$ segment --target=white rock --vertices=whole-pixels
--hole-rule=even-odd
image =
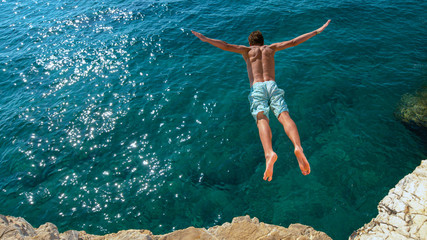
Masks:
[[[379,213],[376,218],[372,219],[370,223],[366,224],[350,236],[349,240],[373,240],[377,239],[398,240],[427,240],[427,160],[423,160],[420,165],[414,171],[403,178],[394,188],[390,190],[388,195],[379,203],[378,208]]]

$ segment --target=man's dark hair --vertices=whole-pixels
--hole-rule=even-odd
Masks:
[[[248,40],[250,45],[260,45],[260,46],[264,45],[264,39],[261,32],[258,30],[253,32],[249,35]]]

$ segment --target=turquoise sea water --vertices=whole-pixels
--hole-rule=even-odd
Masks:
[[[412,171],[427,155],[426,141],[403,126],[393,115],[403,94],[412,93],[427,84],[427,3],[423,1],[299,1],[129,1],[58,1],[46,0],[18,1],[2,0],[0,4],[0,172],[0,214],[23,217],[36,227],[48,221],[57,225],[60,231],[72,229],[102,234],[130,228],[149,229],[156,235],[191,226],[208,227],[230,221],[233,217],[247,214],[264,222],[286,226],[298,222],[325,232],[335,239],[344,239],[377,214],[376,205],[402,177]],[[290,39],[318,28],[329,19],[333,21],[323,33],[298,46],[276,54],[276,81],[285,91],[290,112],[299,129],[304,149],[313,171],[309,176],[301,175],[289,140],[276,120],[271,121],[274,149],[280,157],[275,165],[273,181],[269,183],[262,180],[265,164],[256,126],[249,112],[249,84],[243,59],[237,54],[222,51],[200,41],[191,34],[190,29],[235,44],[247,44],[247,35],[254,30],[262,30],[267,44]]]

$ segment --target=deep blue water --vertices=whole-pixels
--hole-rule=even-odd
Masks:
[[[344,239],[377,214],[376,205],[402,177],[412,171],[427,155],[426,141],[403,126],[394,114],[403,94],[414,92],[427,84],[427,3],[423,1],[299,1],[138,1],[58,1],[46,0],[18,1],[2,0],[0,6],[0,214],[23,217],[36,227],[48,221],[57,225],[60,231],[72,229],[102,234],[130,228],[149,229],[156,235],[190,226],[208,227],[230,221],[233,217],[247,214],[264,222],[285,226],[298,222],[325,232],[335,239]],[[298,127],[305,152],[311,165],[312,173],[308,176],[301,175],[289,141],[277,120],[271,120],[274,150],[280,156],[275,166],[273,181],[269,183],[262,180],[265,164],[256,126],[250,114],[247,98],[250,88],[242,56],[220,50],[200,41],[190,33],[191,29],[234,44],[247,45],[247,36],[254,30],[262,30],[267,44],[290,39],[318,28],[329,19],[333,20],[323,33],[298,46],[276,54],[276,81],[285,91],[290,113]]]

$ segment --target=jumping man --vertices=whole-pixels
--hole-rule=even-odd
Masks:
[[[272,148],[272,133],[269,124],[269,111],[271,109],[282,125],[287,135],[294,145],[294,152],[298,161],[299,166],[303,175],[308,175],[310,172],[310,166],[304,154],[301,146],[299,134],[297,128],[288,111],[287,105],[284,99],[284,91],[278,87],[275,81],[275,67],[274,56],[277,51],[296,46],[301,43],[322,32],[328,25],[330,21],[329,19],[323,26],[314,31],[302,35],[291,40],[268,45],[264,45],[264,39],[260,31],[254,31],[248,36],[249,46],[237,45],[229,44],[223,41],[209,38],[197,32],[192,31],[193,34],[198,37],[201,41],[210,43],[210,44],[223,50],[238,53],[242,55],[246,63],[251,89],[249,96],[250,106],[250,110],[256,122],[259,132],[260,139],[263,147],[266,161],[266,168],[263,179],[270,181],[272,180],[273,170],[274,164],[278,157]]]

